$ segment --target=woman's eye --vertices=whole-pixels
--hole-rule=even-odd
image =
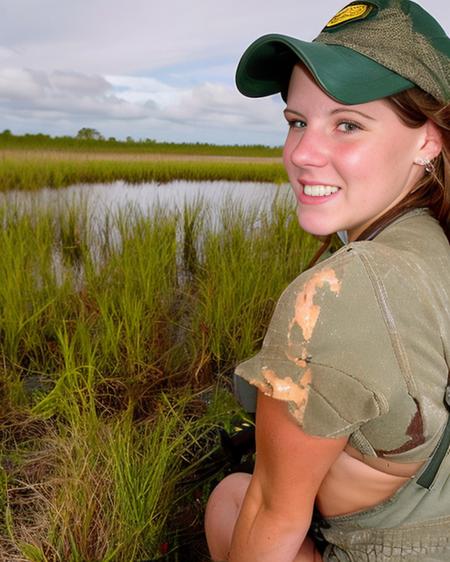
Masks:
[[[361,128],[358,124],[351,122],[340,122],[337,129],[345,133],[351,133],[361,129]]]
[[[289,120],[288,123],[289,128],[294,129],[298,129],[306,127],[306,123],[304,121],[300,120]]]

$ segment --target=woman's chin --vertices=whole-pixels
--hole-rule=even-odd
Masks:
[[[305,217],[298,214],[298,221],[302,229],[312,235],[320,237],[328,236],[335,233],[338,229],[333,228],[330,225],[322,224],[319,222],[309,220]]]

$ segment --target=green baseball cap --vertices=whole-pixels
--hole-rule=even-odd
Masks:
[[[240,59],[236,74],[236,83],[240,92],[249,97],[262,97],[280,92],[285,100],[293,66],[300,61],[304,63],[327,94],[345,104],[363,103],[392,95],[417,85],[440,101],[446,102],[450,101],[450,40],[441,26],[433,17],[417,4],[409,0],[372,0],[352,2],[337,13],[311,43],[284,35],[274,34],[264,35],[251,44]]]

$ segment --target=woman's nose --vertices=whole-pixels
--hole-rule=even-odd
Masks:
[[[325,165],[327,161],[327,154],[326,142],[322,136],[310,130],[305,130],[304,132],[297,134],[293,134],[291,139],[288,138],[285,149],[289,152],[288,157],[293,165],[300,167],[306,167],[311,166],[320,167]]]

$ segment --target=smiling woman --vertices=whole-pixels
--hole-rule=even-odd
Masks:
[[[440,152],[441,142],[437,127],[430,121],[417,128],[407,128],[386,100],[377,100],[365,104],[346,106],[334,100],[324,93],[303,65],[296,65],[292,73],[285,115],[289,125],[289,131],[284,150],[284,163],[298,203],[298,214],[300,225],[306,230],[318,235],[324,235],[341,230],[347,230],[349,240],[355,240],[364,229],[405,197],[423,174],[423,167],[414,161],[418,159],[433,158]]]
[[[417,4],[408,0],[354,1],[335,15],[312,43],[281,35],[267,35],[254,42],[243,55],[237,71],[237,86],[246,96],[257,97],[280,92],[287,105],[284,114],[289,125],[283,159],[297,203],[300,227],[328,240],[337,232],[345,245],[313,266],[287,287],[277,305],[260,352],[236,367],[236,395],[250,409],[256,410],[256,460],[253,475],[236,473],[221,481],[208,500],[205,521],[211,558],[233,562],[362,562],[407,561],[444,562],[450,558],[450,423],[449,419],[450,295],[450,175],[449,160],[450,40],[437,22]]]

